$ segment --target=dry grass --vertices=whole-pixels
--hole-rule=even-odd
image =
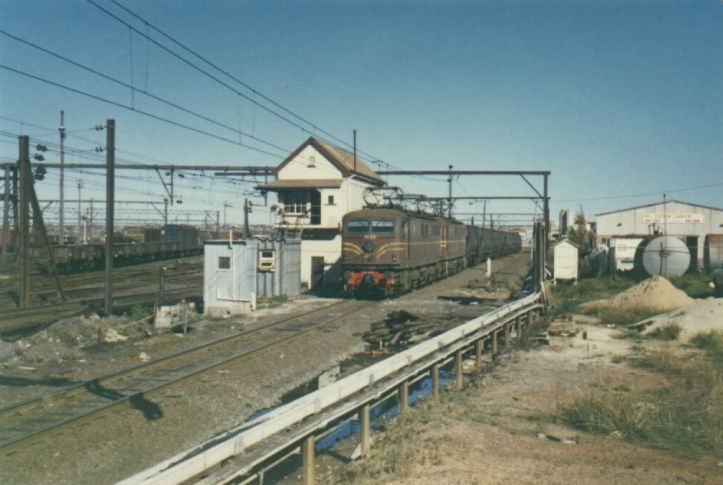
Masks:
[[[432,422],[440,422],[445,416],[443,404],[426,401],[410,409],[408,417],[397,419],[386,428],[383,434],[375,435],[375,441],[369,455],[363,459],[344,468],[341,476],[335,478],[335,483],[345,483],[357,485],[371,485],[383,482],[396,476],[405,475],[416,465],[439,464],[441,460],[437,444],[432,440],[425,440],[421,444],[417,441],[419,426]]]
[[[703,452],[723,456],[723,380],[721,376],[720,362],[712,352],[675,353],[669,350],[646,351],[633,361],[634,365],[667,375],[671,383],[664,387],[649,390],[635,391],[624,388],[613,389],[579,398],[562,413],[562,419],[569,424],[587,431],[611,435],[665,449],[689,452]]]

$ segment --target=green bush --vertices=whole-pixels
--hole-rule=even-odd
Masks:
[[[690,339],[691,344],[703,350],[716,361],[723,361],[723,332],[721,331],[712,330],[708,332],[698,333]]]
[[[670,282],[676,287],[684,292],[693,298],[706,298],[714,295],[714,289],[709,286],[710,276],[702,273],[689,273],[682,276],[670,278]]]
[[[682,328],[678,325],[674,323],[670,323],[656,328],[647,334],[647,337],[655,339],[672,341],[677,339],[682,331]]]

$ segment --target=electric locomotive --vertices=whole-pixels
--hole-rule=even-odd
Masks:
[[[465,267],[467,240],[466,227],[461,222],[434,216],[387,208],[372,208],[352,212],[344,215],[342,233],[343,240],[342,253],[343,281],[345,293],[353,295],[363,291],[391,296],[429,283],[457,272]]]

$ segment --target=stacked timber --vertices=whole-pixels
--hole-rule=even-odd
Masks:
[[[456,320],[422,320],[408,312],[401,310],[388,313],[386,320],[372,323],[370,331],[363,335],[363,340],[370,345],[372,349],[403,348],[407,347],[439,334],[458,323]]]

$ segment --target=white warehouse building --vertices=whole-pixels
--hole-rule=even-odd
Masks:
[[[341,257],[341,221],[346,213],[364,208],[366,194],[373,194],[378,202],[382,196],[373,191],[386,183],[382,178],[350,152],[311,136],[275,169],[276,181],[256,187],[263,191],[276,192],[278,196],[274,228],[287,237],[297,237],[301,239],[301,283],[304,288],[312,289],[327,281],[337,282],[341,276],[339,261]]]
[[[598,241],[612,248],[618,248],[616,259],[625,257],[624,252],[631,258],[638,243],[647,237],[664,234],[676,237],[684,241],[690,252],[691,258],[691,269],[703,267],[705,236],[723,234],[723,209],[675,200],[667,201],[596,214]],[[633,269],[630,267],[618,267],[618,269]],[[633,264],[628,259],[627,264]]]

